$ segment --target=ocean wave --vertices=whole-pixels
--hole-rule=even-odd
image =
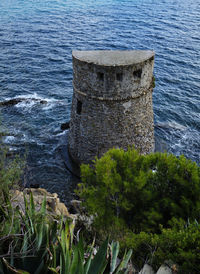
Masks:
[[[41,96],[40,96],[36,93],[32,94],[31,94],[16,96],[12,98],[7,98],[2,101],[0,101],[0,107],[10,107],[15,106],[22,109],[27,110],[31,108],[36,105],[40,105],[46,110],[50,109],[53,105],[60,104],[64,104],[66,103],[62,101],[64,100],[57,100],[53,98],[45,98]]]
[[[174,121],[173,122],[169,122],[157,123],[155,125],[156,128],[163,128],[172,129],[179,130],[183,131],[187,129],[187,127],[180,124]]]

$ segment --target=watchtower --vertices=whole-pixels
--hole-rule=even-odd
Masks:
[[[113,147],[118,147],[126,149],[130,146],[134,145],[141,153],[146,154],[154,151],[154,129],[152,100],[154,55],[154,51],[139,51],[135,50],[127,51],[73,51],[73,94],[69,135],[68,146],[70,155],[75,162],[79,163],[89,163],[97,156],[99,157],[109,149]]]

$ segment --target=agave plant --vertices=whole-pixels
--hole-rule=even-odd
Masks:
[[[77,244],[73,244],[74,232],[74,222],[65,224],[65,228],[61,230],[61,235],[58,239],[58,246],[53,246],[54,262],[53,267],[50,267],[49,270],[57,274],[91,274],[108,273],[112,274],[128,273],[128,269],[127,266],[130,260],[132,254],[132,250],[130,250],[124,254],[123,259],[120,261],[117,257],[119,253],[119,242],[112,242],[110,246],[108,238],[104,242],[99,248],[95,256],[94,253],[94,246],[95,240],[92,244],[88,249],[84,249],[83,238],[82,236]],[[55,258],[57,253],[59,257],[58,260]],[[60,263],[57,265],[57,261]]]
[[[40,211],[38,213],[35,209],[35,207],[32,194],[31,193],[29,203],[24,195],[25,212],[23,215],[17,208],[16,210],[17,214],[16,215],[17,219],[20,224],[19,230],[17,234],[9,235],[7,242],[2,240],[2,244],[6,244],[8,248],[7,253],[1,256],[0,273],[33,273],[37,274],[42,273],[47,273],[48,269],[49,262],[51,258],[49,251],[50,242],[52,245],[57,239],[57,223],[55,222],[50,223],[47,218],[46,213],[46,198],[44,198]],[[20,270],[17,269],[24,269]]]
[[[52,221],[46,212],[46,199],[45,197],[39,212],[36,211],[32,194],[30,196],[30,200],[29,203],[24,195],[25,213],[23,214],[18,210],[16,210],[15,216],[18,216],[18,223],[20,224],[18,234],[9,235],[7,242],[2,240],[2,244],[7,244],[7,253],[3,255],[0,253],[0,274],[8,274],[12,273],[27,274],[43,274],[47,273],[68,274],[88,274],[111,273],[119,274],[122,273],[127,273],[127,267],[132,253],[131,249],[127,254],[126,251],[121,262],[117,258],[119,251],[119,242],[112,242],[110,245],[108,239],[99,247],[98,251],[94,256],[94,249],[95,240],[90,247],[85,247],[83,237],[80,237],[80,241],[75,241],[74,232],[75,224],[73,220],[69,220],[63,221],[62,217],[60,221]]]

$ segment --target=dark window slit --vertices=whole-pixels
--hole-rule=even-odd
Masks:
[[[104,81],[104,73],[99,72],[98,71],[97,76],[100,81]]]
[[[142,73],[142,69],[139,69],[135,71],[134,70],[133,75],[134,77],[141,78]]]
[[[78,115],[80,115],[82,111],[82,102],[79,100],[77,100],[77,107],[76,111]]]
[[[118,73],[116,74],[116,78],[118,81],[122,81],[123,79],[123,73]]]

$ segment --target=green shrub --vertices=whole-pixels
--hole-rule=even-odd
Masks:
[[[20,183],[21,177],[23,173],[24,167],[24,160],[19,157],[20,156],[10,157],[8,155],[8,150],[0,141],[0,202],[1,200],[0,207],[0,239],[2,235],[3,236],[14,233],[18,230],[19,223],[15,213],[16,213],[13,209],[11,205],[11,197],[10,190],[13,189],[18,188]]]
[[[139,154],[135,149],[128,149],[128,151],[124,151],[120,149],[111,149],[100,159],[95,160],[92,167],[88,165],[81,165],[81,177],[82,181],[78,186],[77,193],[83,201],[83,205],[89,213],[95,217],[94,222],[94,228],[98,233],[102,237],[109,233],[114,238],[119,240],[122,248],[133,248],[133,254],[132,259],[136,268],[141,269],[145,262],[152,264],[156,269],[167,260],[174,262],[176,268],[179,264],[179,273],[191,274],[200,273],[200,230],[200,226],[198,223],[200,215],[200,169],[198,165],[182,156],[178,157],[165,153],[156,153],[144,156]]]
[[[178,158],[173,155],[165,153],[157,153],[144,156],[139,154],[135,149],[129,149],[126,152],[121,149],[110,149],[102,158],[94,160],[94,168],[87,165],[81,165],[81,175],[82,183],[78,185],[77,193],[83,201],[83,204],[90,214],[96,215],[94,223],[98,229],[104,229],[108,230],[114,227],[120,229],[124,227],[132,230],[137,233],[143,231],[158,232],[160,223],[164,227],[169,227],[169,222],[173,217],[185,220],[190,219],[190,220],[199,219],[200,215],[200,169],[197,164],[189,160],[182,156]]]
[[[157,234],[142,232],[138,234],[130,233],[125,237],[125,242],[122,244],[127,247],[131,247],[133,250],[133,255],[132,260],[139,269],[143,266],[144,262],[148,262],[155,267],[153,269],[158,269],[163,262],[167,261],[171,261],[175,263],[178,267],[179,273],[186,274],[191,274],[200,273],[200,225],[196,222],[186,225],[183,221],[179,221],[179,223],[176,219],[174,224],[172,224],[172,228],[161,228],[161,233]]]
[[[16,188],[16,186],[19,186],[19,183],[21,179],[21,175],[23,174],[24,166],[24,160],[22,159],[18,156],[12,157],[13,158],[8,157],[8,150],[4,145],[0,143],[0,197],[1,201],[6,201],[8,195],[11,188]]]

